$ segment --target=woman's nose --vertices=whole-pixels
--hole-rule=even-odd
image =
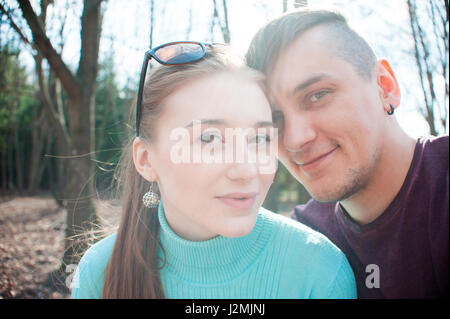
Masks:
[[[239,181],[239,180],[243,181],[250,180],[254,178],[258,175],[258,168],[256,163],[244,162],[240,163],[233,163],[230,167],[227,172],[227,177],[232,180],[235,181]]]

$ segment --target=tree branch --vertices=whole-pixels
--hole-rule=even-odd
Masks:
[[[29,1],[27,0],[18,0],[21,9],[24,17],[26,20],[31,30],[35,47],[47,60],[53,70],[60,80],[70,99],[79,96],[80,87],[79,83],[52,45],[40,23]]]
[[[27,44],[33,48],[35,48],[31,42],[27,39],[20,29],[15,23],[7,10],[3,7],[2,3],[0,3],[0,12],[2,12],[8,18],[10,26],[12,27],[15,32],[16,30],[16,32],[25,44]]]
[[[422,89],[424,95],[425,103],[425,109],[422,113],[429,125],[430,132],[432,135],[436,135],[434,120],[433,109],[433,101],[430,101],[427,91],[425,82],[424,73],[421,60],[419,44],[420,42],[418,31],[416,29],[418,25],[415,2],[410,1],[412,0],[407,0],[407,4],[409,13],[410,22],[414,43],[416,63],[418,67],[420,80]]]
[[[230,33],[228,19],[228,12],[226,0],[223,0],[223,4],[224,20],[224,24],[223,31],[225,43],[230,43]]]
[[[39,96],[43,105],[44,110],[47,114],[51,124],[56,134],[56,138],[60,141],[60,144],[65,145],[70,149],[71,147],[71,139],[69,135],[64,121],[62,112],[58,114],[58,111],[55,105],[57,99],[53,99],[50,95],[48,87],[44,80],[44,74],[42,68],[42,63],[43,57],[40,51],[37,51],[37,53],[34,57],[36,67],[36,71],[38,79],[39,89]],[[46,23],[47,12],[47,8],[51,1],[45,0],[41,0],[41,13],[38,19],[43,29],[45,29]],[[50,68],[50,79],[55,74]]]
[[[214,22],[217,22],[221,30],[224,40],[225,43],[230,43],[230,34],[228,24],[227,9],[226,4],[226,0],[223,0],[223,4],[224,8],[223,7],[224,13],[224,23],[221,22],[219,15],[216,0],[213,0],[213,10],[214,8],[213,15],[213,24],[211,29],[213,33]]]
[[[154,0],[150,0],[150,39],[149,37],[150,43],[149,48],[152,48],[153,44],[153,38],[154,20]]]
[[[39,95],[43,106],[47,114],[51,124],[58,138],[60,138],[63,143],[68,146],[69,150],[71,147],[71,139],[63,123],[62,123],[57,119],[59,118],[55,110],[55,106],[50,97],[45,83],[43,74],[42,69],[42,60],[40,54],[37,56],[35,56],[36,71],[38,78],[39,88],[40,86]]]

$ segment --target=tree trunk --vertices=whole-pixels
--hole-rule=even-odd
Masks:
[[[150,0],[150,26],[149,43],[149,48],[152,48],[153,46],[153,40],[154,22],[154,0]]]
[[[81,241],[73,240],[73,235],[78,235],[97,227],[99,223],[92,198],[94,197],[94,171],[91,159],[91,155],[95,149],[95,119],[94,104],[95,100],[96,80],[98,68],[98,55],[102,20],[100,2],[85,0],[82,18],[82,42],[80,63],[77,74],[78,83],[84,83],[79,89],[79,96],[69,98],[68,104],[69,118],[69,126],[73,142],[72,155],[83,155],[79,157],[74,157],[69,160],[67,172],[70,178],[67,182],[66,193],[69,199],[67,207],[66,250],[62,261],[67,265],[79,262],[80,253],[84,252],[86,245],[84,236],[80,237]]]
[[[67,222],[65,246],[65,252],[63,257],[61,270],[64,270],[66,265],[77,264],[86,246],[83,235],[90,231],[93,224],[98,222],[92,198],[94,194],[93,179],[93,167],[91,159],[91,155],[94,148],[94,101],[96,86],[96,80],[98,68],[97,64],[101,29],[101,1],[85,0],[81,21],[81,51],[77,74],[73,74],[51,44],[29,2],[25,0],[18,0],[22,12],[33,34],[34,46],[48,61],[52,70],[59,79],[67,94],[68,124],[69,128],[68,133],[57,119],[55,109],[49,110],[53,124],[57,128],[56,132],[65,137],[65,148],[71,152],[63,154],[68,157],[67,162],[67,183],[63,184],[67,210]]]
[[[14,180],[14,176],[13,157],[13,148],[11,147],[12,143],[10,143],[10,134],[8,134],[7,137],[7,144],[9,147],[7,148],[8,160],[8,178],[9,176],[8,183],[8,187],[11,191],[15,189]]]
[[[14,157],[16,177],[16,183],[18,191],[21,192],[23,189],[23,172],[22,157],[21,144],[19,141],[19,121],[17,118],[14,122],[13,132],[14,142],[14,148],[15,152],[14,153]],[[19,113],[18,108],[19,110],[19,106],[17,102],[16,104],[16,110],[17,114]]]
[[[228,21],[228,13],[227,4],[226,0],[222,0],[223,21],[221,21],[216,0],[213,0],[213,18],[211,28],[212,37],[213,37],[214,27],[215,23],[217,23],[222,33],[223,37],[225,43],[230,43],[231,38],[229,26]]]
[[[14,153],[14,157],[15,175],[16,185],[19,192],[23,190],[23,172],[22,157],[21,144],[19,141],[20,123],[20,119],[19,117],[20,113],[19,108],[20,110],[20,92],[18,92],[19,86],[18,80],[19,79],[15,78],[13,88],[12,86],[13,104],[14,110],[13,115],[13,119],[12,123],[13,127],[12,133],[13,137]]]
[[[7,160],[7,151],[6,134],[3,134],[5,132],[2,132],[2,138],[3,143],[0,144],[1,150],[0,154],[1,178],[1,189],[6,192],[7,188],[7,164],[6,166]]]
[[[185,37],[186,39],[190,39],[193,25],[193,5],[191,0],[190,4],[189,13],[189,19],[188,26],[186,30]]]
[[[414,42],[414,54],[418,70],[420,82],[424,98],[425,107],[420,110],[423,116],[428,123],[431,135],[439,135],[439,129],[437,123],[441,122],[444,132],[446,128],[446,120],[448,112],[448,107],[446,103],[448,99],[448,81],[447,68],[448,54],[447,33],[446,28],[447,22],[442,21],[443,15],[440,19],[444,24],[438,23],[433,2],[427,3],[429,10],[421,10],[417,8],[417,1],[413,0],[407,0],[407,4],[412,37]],[[435,78],[439,72],[437,68],[440,65],[445,84],[445,101],[439,101],[436,92],[437,87]],[[429,26],[422,23],[419,14],[427,14],[433,23]],[[430,26],[432,32],[427,32]],[[432,44],[437,45],[434,48]],[[442,25],[445,27],[441,30]],[[438,60],[437,64],[434,60]]]
[[[39,167],[43,165],[42,152],[43,148],[46,138],[47,129],[47,125],[43,125],[45,112],[43,108],[41,108],[38,118],[34,120],[32,132],[32,146],[30,159],[31,161],[29,174],[28,185],[28,192],[32,195],[36,194],[38,188],[41,180],[41,176],[39,176]]]

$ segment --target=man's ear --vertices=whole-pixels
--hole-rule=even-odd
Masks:
[[[377,83],[379,88],[380,96],[383,102],[383,105],[388,106],[391,104],[396,108],[400,105],[401,96],[400,89],[394,73],[387,60],[383,59],[378,61],[377,62],[376,71]]]
[[[143,141],[138,137],[136,137],[133,142],[133,159],[135,167],[138,172],[143,178],[149,182],[153,182],[157,179],[157,175],[155,170],[153,166],[152,166],[150,153],[149,146]]]

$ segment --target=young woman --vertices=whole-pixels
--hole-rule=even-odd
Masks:
[[[261,206],[274,177],[276,158],[274,152],[273,127],[270,107],[264,92],[261,75],[245,68],[231,59],[221,47],[192,42],[179,42],[163,45],[147,53],[142,72],[136,115],[136,135],[125,152],[126,158],[122,189],[122,218],[118,231],[93,245],[82,258],[75,274],[72,289],[72,298],[356,298],[356,290],[352,271],[343,253],[324,236],[299,223],[266,210]],[[143,90],[148,61],[152,57],[164,65],[154,68]]]

